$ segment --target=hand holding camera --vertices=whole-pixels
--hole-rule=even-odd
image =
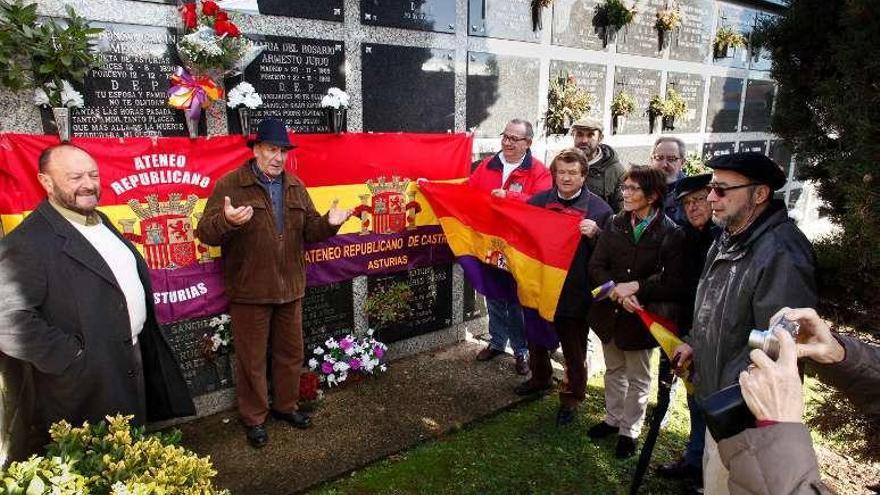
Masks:
[[[771,322],[781,319],[797,322],[800,328],[796,334],[797,350],[797,357],[802,358],[806,357],[820,364],[832,364],[842,361],[845,357],[845,350],[838,340],[832,335],[830,327],[827,322],[821,319],[813,308],[806,308],[792,309],[787,307],[782,309],[771,318]]]
[[[749,355],[753,363],[748,369],[740,373],[739,380],[743,397],[749,409],[758,420],[769,420],[779,422],[801,422],[804,408],[803,392],[797,366],[797,350],[793,339],[789,332],[780,328],[774,328],[771,335],[776,343],[771,347],[778,350],[778,358],[775,362],[761,349],[753,349]]]

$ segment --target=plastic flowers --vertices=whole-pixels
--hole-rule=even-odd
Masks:
[[[321,107],[326,108],[333,108],[337,109],[342,108],[347,108],[349,104],[349,95],[344,91],[336,87],[332,87],[328,89],[328,93],[321,99]]]
[[[211,78],[204,76],[193,77],[184,67],[177,67],[176,72],[170,77],[171,85],[167,92],[168,96],[168,105],[174,108],[185,110],[187,119],[197,121],[200,117],[202,109],[206,109],[216,100],[222,98],[223,91]]]
[[[250,109],[255,109],[263,103],[262,99],[251,84],[246,82],[242,82],[229,91],[227,101],[227,106],[230,108],[234,108],[242,106],[246,107]]]
[[[54,82],[49,82],[42,86],[35,88],[34,103],[39,106],[64,107],[82,107],[84,103],[82,94],[75,90],[67,80],[61,80],[61,87],[59,91]]]
[[[181,37],[177,44],[178,53],[190,70],[200,72],[217,72],[224,74],[241,71],[262,51],[262,47],[257,47],[249,40],[240,36],[239,28],[228,18],[228,14],[224,11],[212,0],[202,0],[201,5],[201,14],[199,16],[197,3],[185,3],[180,8],[182,19],[187,34]]]
[[[319,346],[312,350],[317,357],[309,360],[308,365],[310,369],[318,373],[322,382],[329,387],[340,384],[348,378],[350,373],[359,373],[367,375],[386,371],[387,367],[383,362],[388,347],[373,337],[374,332],[371,328],[364,338],[358,339],[349,334],[338,340],[330,338],[324,344],[325,349]]]

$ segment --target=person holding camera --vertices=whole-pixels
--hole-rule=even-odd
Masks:
[[[709,250],[695,300],[693,327],[685,343],[677,349],[673,359],[679,372],[688,367],[692,357],[697,400],[702,403],[717,392],[736,383],[740,372],[749,365],[749,331],[763,324],[782,306],[810,307],[816,304],[815,259],[810,243],[789,217],[784,202],[773,198],[773,192],[786,184],[786,176],[782,168],[761,153],[745,152],[713,158],[707,165],[714,170],[707,197],[712,211],[712,220],[724,230]],[[715,438],[706,434],[703,462],[704,494],[723,495],[728,493],[727,473],[720,461]]]
[[[832,334],[828,325],[810,308],[793,309],[783,308],[770,321],[776,320],[781,315],[785,320],[798,322],[797,344],[788,332],[776,329],[773,334],[779,343],[779,358],[774,362],[763,350],[755,349],[750,352],[752,363],[738,378],[744,400],[756,419],[756,425],[718,443],[721,462],[729,471],[728,486],[731,494],[771,494],[776,495],[830,493],[821,481],[809,431],[802,422],[804,407],[803,389],[797,365],[798,358],[806,358],[809,366],[823,382],[840,389],[857,407],[870,414],[880,413],[880,347],[863,343],[854,338]]]

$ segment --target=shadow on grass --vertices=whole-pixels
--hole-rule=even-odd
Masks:
[[[622,461],[614,458],[615,437],[595,442],[586,437],[586,430],[604,416],[604,392],[599,375],[591,380],[585,401],[575,422],[564,427],[557,427],[554,423],[558,400],[555,394],[518,405],[499,414],[470,424],[463,429],[371,465],[340,479],[323,484],[310,492],[317,495],[362,494],[627,494],[638,456]],[[683,391],[673,399],[668,426],[661,432],[651,465],[674,459],[683,448],[688,431],[687,411]],[[639,493],[662,494],[680,493],[681,489],[676,483],[656,478],[649,471]],[[648,418],[653,406],[649,405]]]

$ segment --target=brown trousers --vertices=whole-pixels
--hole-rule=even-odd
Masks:
[[[570,407],[576,406],[585,399],[586,383],[586,367],[585,362],[589,328],[586,322],[576,319],[560,318],[553,323],[559,337],[565,362],[563,383],[560,389],[560,403]],[[552,378],[552,368],[549,350],[530,341],[528,345],[529,351],[529,365],[532,383],[537,386],[550,385]]]
[[[304,356],[302,326],[302,299],[290,303],[271,305],[231,303],[230,307],[236,360],[236,390],[240,416],[245,425],[252,426],[264,423],[269,413],[269,403],[267,379],[267,348],[271,350],[273,409],[284,414],[296,411],[299,394],[299,384]]]

